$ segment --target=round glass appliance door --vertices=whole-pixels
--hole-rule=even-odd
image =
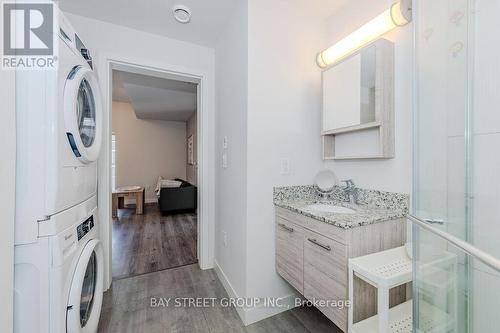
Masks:
[[[97,330],[102,303],[103,293],[103,253],[102,246],[98,239],[91,239],[85,246],[78,260],[71,283],[67,307],[66,322],[66,332],[71,333],[75,332],[82,333],[95,333]]]
[[[69,146],[75,157],[85,164],[96,161],[99,155],[102,137],[102,104],[99,87],[96,75],[91,69],[77,66],[69,73],[64,88],[64,118],[66,134],[68,140]]]
[[[94,97],[91,86],[87,80],[88,79],[83,79],[80,84],[78,91],[76,106],[77,117],[78,127],[79,134],[84,147],[88,148],[94,143],[96,132],[96,109]]]
[[[97,263],[95,251],[93,251],[88,263],[83,281],[80,303],[80,323],[83,328],[86,324],[91,314],[94,301],[95,290],[97,279]]]

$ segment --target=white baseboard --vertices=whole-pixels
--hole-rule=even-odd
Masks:
[[[299,297],[296,293],[278,298],[279,307],[268,307],[263,305],[250,307],[237,307],[235,308],[243,323],[246,326],[286,311],[295,307],[295,299]],[[223,285],[230,298],[240,298],[232,286],[230,282],[216,260],[214,263],[214,269],[219,279]]]
[[[214,260],[214,269],[220,281],[223,285],[230,298],[237,298],[239,297],[229,281],[227,277],[221,268],[216,260]],[[245,309],[240,307],[236,307],[237,312],[246,327],[245,320]]]
[[[299,296],[295,294],[291,294],[283,297],[277,298],[280,305],[279,307],[275,307],[257,306],[250,308],[245,309],[245,320],[243,321],[245,326],[249,325],[273,316],[278,314],[289,310],[297,306],[295,304],[295,299],[299,297]]]

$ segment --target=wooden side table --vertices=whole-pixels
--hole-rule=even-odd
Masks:
[[[144,187],[136,186],[130,186],[126,187],[123,187],[115,189],[112,194],[112,216],[117,217],[117,208],[123,208],[125,198],[135,199],[136,203],[136,215],[143,215],[144,203],[144,196],[145,191]]]

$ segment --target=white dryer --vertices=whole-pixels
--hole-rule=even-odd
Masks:
[[[16,221],[15,240],[16,244],[28,244],[36,241],[39,236],[39,225],[49,221],[52,216],[92,198],[97,192],[97,160],[100,150],[102,133],[102,103],[97,78],[92,66],[90,53],[63,14],[59,12],[57,17],[58,27],[55,32],[57,39],[58,58],[55,69],[20,71],[16,72],[17,144],[16,202]],[[60,230],[51,229],[52,235],[69,226],[63,224]]]
[[[57,222],[62,225],[71,223],[70,227],[55,235],[41,238],[35,243],[24,245],[17,245],[15,253],[15,267],[14,332],[26,333],[97,332],[103,294],[103,251],[102,246],[98,239],[98,232],[96,210],[95,206],[85,215],[81,215],[82,210],[69,209],[53,218],[67,222]]]

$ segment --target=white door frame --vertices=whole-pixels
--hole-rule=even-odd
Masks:
[[[103,243],[105,271],[104,286],[105,291],[110,287],[112,280],[112,227],[111,204],[111,155],[112,109],[112,70],[119,70],[164,78],[197,83],[197,130],[198,164],[197,175],[198,197],[198,231],[197,244],[199,265],[201,269],[208,269],[213,268],[214,258],[214,216],[215,212],[214,189],[215,178],[214,169],[214,141],[215,132],[214,101],[209,94],[215,90],[211,86],[213,82],[204,71],[155,64],[143,59],[132,59],[117,55],[109,55],[105,56],[101,54],[98,68],[98,75],[103,93],[103,135],[102,146],[98,164],[98,199],[100,234],[100,238]]]

